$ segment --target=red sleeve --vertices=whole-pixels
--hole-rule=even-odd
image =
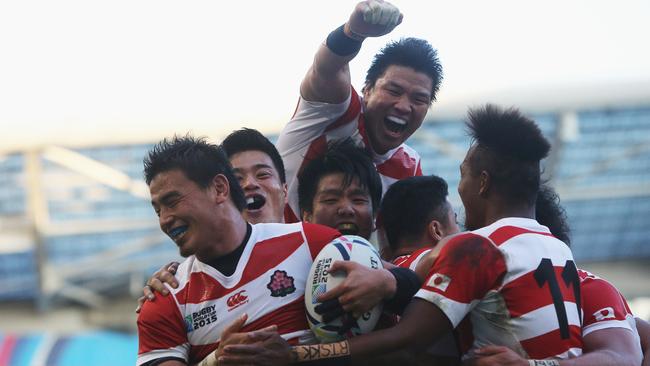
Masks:
[[[610,325],[614,326],[619,321],[625,321],[629,313],[626,301],[617,289],[607,281],[601,278],[590,276],[581,280],[581,287],[583,302],[582,306],[584,313],[583,329],[589,332],[591,326],[596,326],[600,329],[603,327],[598,325],[610,321],[614,321]]]
[[[490,240],[482,236],[471,233],[465,233],[457,236],[449,241],[442,250],[432,266],[429,275],[421,288],[440,294],[454,301],[467,304],[474,300],[482,299],[487,292],[499,286],[506,272],[506,265],[502,254]]]
[[[311,253],[312,259],[314,259],[322,249],[322,248],[333,240],[341,235],[338,231],[329,227],[321,225],[308,223],[303,222],[303,231],[307,240],[308,245]]]
[[[163,296],[158,294],[154,301],[146,301],[142,308],[137,321],[139,346],[138,353],[140,355],[156,350],[166,350],[188,343],[186,326],[178,309],[172,295]]]

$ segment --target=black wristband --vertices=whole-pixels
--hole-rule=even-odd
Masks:
[[[392,273],[396,280],[396,294],[389,300],[385,304],[386,309],[395,314],[401,315],[406,307],[408,305],[415,294],[421,288],[421,283],[419,278],[414,271],[407,268],[397,267],[388,270]]]
[[[329,34],[326,41],[327,48],[337,55],[342,56],[349,56],[355,54],[360,50],[362,42],[358,40],[351,38],[345,34],[344,29],[344,24],[333,31]]]

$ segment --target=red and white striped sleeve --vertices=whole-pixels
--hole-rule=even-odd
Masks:
[[[465,233],[452,238],[441,251],[422,286],[415,296],[435,304],[445,313],[454,327],[464,318],[489,291],[499,286],[507,270],[503,254],[488,238],[472,233]]]

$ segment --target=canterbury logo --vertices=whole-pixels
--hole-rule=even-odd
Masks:
[[[233,295],[227,299],[228,311],[230,311],[248,302],[248,296],[245,294],[246,290],[243,290]]]

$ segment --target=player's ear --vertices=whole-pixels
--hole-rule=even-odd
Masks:
[[[216,174],[213,178],[210,184],[210,190],[214,197],[216,203],[220,203],[224,202],[229,199],[230,189],[229,182],[227,178],[222,174]]]
[[[283,200],[283,202],[286,206],[288,203],[288,185],[285,183],[283,183],[282,186]]]
[[[439,241],[444,237],[443,229],[442,225],[439,221],[435,220],[431,220],[427,226],[427,231],[429,236],[432,240],[432,241],[437,243]]]
[[[489,192],[491,183],[491,179],[490,174],[486,171],[484,170],[480,172],[479,179],[479,194],[480,196],[484,196]]]
[[[304,222],[313,223],[312,221],[312,217],[313,215],[309,212],[305,210],[303,210],[302,215],[302,221]]]
[[[365,100],[366,99],[367,99],[369,95],[373,88],[373,87],[371,84],[370,86],[366,84],[366,86],[365,84],[361,90],[362,94]]]

